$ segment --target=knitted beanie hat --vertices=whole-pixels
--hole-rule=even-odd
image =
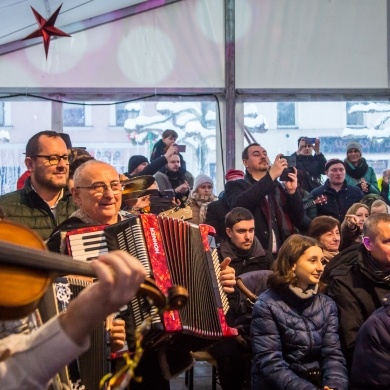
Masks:
[[[195,193],[199,186],[205,183],[210,183],[213,187],[213,180],[208,176],[204,174],[200,174],[195,178],[194,182],[193,193],[194,191]]]
[[[331,159],[326,162],[325,167],[325,171],[327,171],[332,165],[337,164],[342,164],[345,168],[345,164],[344,161],[334,158],[336,159]]]
[[[128,168],[128,173],[130,173],[130,174],[141,164],[145,162],[148,162],[148,160],[145,156],[139,155],[134,155],[129,159]]]
[[[347,154],[350,149],[357,149],[360,153],[361,156],[362,154],[362,148],[361,144],[360,144],[357,142],[353,141],[353,142],[348,143],[347,148]]]

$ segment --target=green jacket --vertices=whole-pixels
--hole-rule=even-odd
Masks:
[[[37,233],[45,240],[49,237],[54,228],[70,216],[77,208],[73,201],[71,194],[67,190],[59,201],[56,210],[56,219],[53,215],[48,205],[31,187],[30,178],[28,178],[23,189],[19,190],[0,196],[0,206],[3,210],[7,219],[27,226]]]

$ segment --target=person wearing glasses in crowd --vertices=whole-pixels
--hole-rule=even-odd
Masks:
[[[66,190],[69,170],[69,156],[67,146],[60,134],[54,131],[47,130],[38,133],[31,137],[26,146],[25,164],[30,175],[22,189],[0,196],[0,204],[5,214],[7,219],[26,225],[39,234],[44,241],[48,238],[53,229],[70,216],[77,208],[72,199],[71,194]]]
[[[296,156],[296,167],[298,171],[302,172],[302,181],[300,185],[301,188],[309,192],[322,185],[321,179],[321,175],[325,173],[326,158],[320,151],[320,140],[316,138],[299,137],[298,142],[298,150],[291,155]]]

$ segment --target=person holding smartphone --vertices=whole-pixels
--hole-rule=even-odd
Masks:
[[[301,136],[298,140],[298,150],[291,155],[296,157],[296,168],[304,174],[301,186],[306,191],[310,192],[314,189],[322,185],[321,178],[325,171],[326,158],[320,151],[320,140],[317,138],[310,138]]]
[[[289,164],[282,154],[278,154],[271,166],[266,150],[257,143],[252,143],[245,148],[242,153],[242,159],[246,170],[244,179],[228,181],[225,187],[225,195],[229,208],[244,207],[251,211],[256,221],[255,234],[264,248],[276,255],[283,242],[296,231],[296,227],[301,225],[304,214],[302,198],[297,184],[296,168],[292,168],[294,172],[288,174],[288,180],[282,184],[278,179]]]

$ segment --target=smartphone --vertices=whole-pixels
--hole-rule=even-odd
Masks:
[[[316,141],[316,138],[307,138],[306,136],[305,141],[305,143],[310,145],[314,145]]]
[[[180,153],[182,153],[186,151],[186,145],[176,145],[177,147],[177,151]]]
[[[281,158],[283,158],[287,160],[288,167],[296,167],[296,156],[281,156]]]
[[[282,181],[292,181],[288,175],[290,173],[294,173],[294,171],[292,167],[287,167],[289,168],[284,169],[282,173],[279,178],[281,182]]]
[[[296,156],[283,156],[280,158],[283,158],[287,160],[288,168],[284,169],[280,177],[280,180],[283,181],[291,181],[291,180],[288,176],[289,173],[294,173],[294,171],[293,167],[296,167]]]

